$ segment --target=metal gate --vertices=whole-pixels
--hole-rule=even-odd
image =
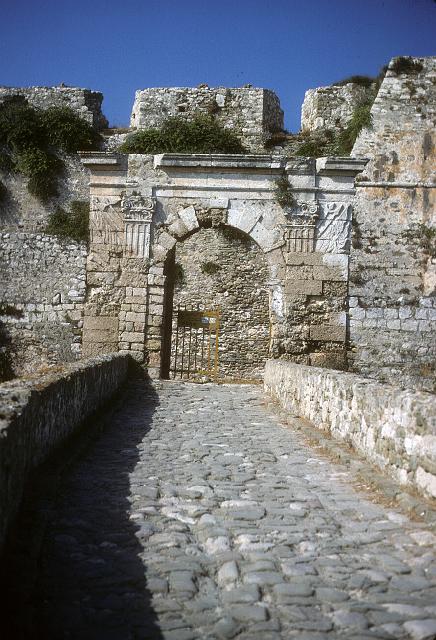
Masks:
[[[173,317],[171,352],[170,377],[175,378],[187,379],[216,378],[218,374],[218,348],[220,321],[220,313],[219,308],[213,309],[205,309],[198,305],[179,305],[175,311]]]

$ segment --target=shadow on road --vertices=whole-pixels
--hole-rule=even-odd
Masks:
[[[143,549],[139,541],[142,532],[146,534],[146,519],[129,520],[130,496],[141,487],[131,487],[130,477],[139,459],[141,442],[148,430],[159,398],[149,381],[134,379],[110,412],[87,426],[87,432],[69,444],[28,495],[15,531],[14,539],[9,548],[2,585],[6,595],[2,598],[5,609],[2,638],[33,640],[125,640],[136,639],[159,640],[162,636],[157,624],[146,582],[146,568],[140,557]]]

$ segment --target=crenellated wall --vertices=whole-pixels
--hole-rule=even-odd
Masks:
[[[372,90],[371,86],[367,87],[352,82],[344,85],[333,85],[306,90],[301,112],[301,130],[306,131],[329,130],[334,131],[342,129],[348,124],[351,119],[355,107],[366,100],[370,95]]]
[[[76,87],[68,87],[61,85],[60,86],[50,87],[41,86],[37,87],[12,87],[0,86],[0,103],[7,97],[18,95],[24,96],[32,106],[43,110],[52,107],[68,106],[89,123],[98,130],[102,129],[108,126],[108,122],[101,109],[103,98],[103,94],[99,92],[88,89]]]

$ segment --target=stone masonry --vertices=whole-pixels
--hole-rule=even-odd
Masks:
[[[91,169],[91,245],[88,260],[88,296],[85,308],[83,344],[84,354],[91,355],[119,349],[143,363],[145,355],[150,373],[156,377],[160,374],[165,306],[167,297],[165,263],[169,253],[177,244],[203,227],[223,226],[232,227],[248,235],[259,247],[268,263],[271,336],[270,353],[303,362],[343,367],[345,362],[348,255],[354,177],[366,163],[354,159],[286,160],[272,156],[245,156],[165,154],[161,156],[130,155],[128,159],[114,154],[83,154],[83,163]],[[286,175],[295,198],[294,205],[284,210],[274,198],[275,180]]]
[[[173,306],[202,304],[207,308],[219,307],[221,328],[219,340],[219,370],[222,378],[261,379],[269,350],[269,301],[268,268],[267,262],[257,245],[244,234],[239,234],[227,227],[215,229],[203,229],[184,241],[176,244],[175,263],[180,276],[175,285]],[[176,322],[173,326],[173,337],[176,331]]]
[[[55,237],[40,234],[3,232],[0,236],[2,250],[0,254],[0,321],[7,339],[11,340],[10,353],[13,371],[17,374],[30,373],[38,367],[75,360],[81,353],[83,304],[85,299],[86,283],[86,246],[73,241],[61,242]]]
[[[353,149],[352,155],[371,158],[358,180],[350,261],[350,335],[351,345],[350,362],[355,371],[397,384],[434,391],[436,352],[436,217],[434,171],[435,163],[436,81],[436,58],[418,58],[413,61],[422,68],[400,73],[394,71],[395,60],[390,64],[372,109],[372,128],[362,131]]]
[[[306,91],[301,113],[301,131],[315,131],[321,129],[326,129],[334,131],[345,127],[350,120],[355,107],[367,99],[372,89],[355,83],[348,83],[342,86],[334,85],[312,89]]]
[[[83,88],[62,86],[50,87],[10,87],[0,86],[0,103],[7,97],[18,95],[24,96],[32,106],[43,110],[52,107],[68,106],[89,123],[98,130],[102,129],[108,126],[108,122],[101,110],[101,106],[103,99],[102,93]]]
[[[304,421],[291,415],[287,426],[267,406],[260,388],[237,385],[199,385],[164,381],[147,388],[140,382],[130,384],[122,406],[106,418],[106,427],[96,442],[67,466],[59,481],[39,503],[33,499],[18,561],[7,579],[12,595],[14,633],[4,637],[21,637],[27,623],[28,637],[60,638],[67,632],[71,638],[173,640],[306,640],[431,639],[436,633],[436,570],[434,525],[407,517],[396,508],[381,504],[353,487],[355,459],[344,451],[341,464],[333,464],[304,440]],[[28,543],[40,538],[42,545],[32,566]],[[369,465],[360,465],[362,475],[372,475]],[[45,518],[45,527],[33,528]],[[30,579],[37,565],[38,574]]]
[[[341,159],[288,158],[278,154],[220,158],[125,156],[110,153],[88,158],[81,167],[76,156],[67,158],[67,170],[61,185],[61,197],[46,208],[28,194],[23,179],[1,175],[10,195],[0,206],[2,232],[18,239],[17,232],[42,236],[49,212],[59,205],[68,209],[70,199],[88,199],[88,167],[92,167],[91,245],[87,263],[85,338],[87,354],[119,349],[133,353],[159,370],[159,351],[165,338],[161,324],[169,300],[164,268],[168,254],[197,231],[215,225],[245,232],[259,245],[268,264],[270,355],[321,366],[347,368],[372,377],[430,391],[434,388],[435,320],[434,178],[434,58],[413,59],[398,74],[392,61],[372,109],[373,128],[363,130],[352,153],[363,160],[350,159],[341,167]],[[157,126],[167,114],[189,117],[197,111],[209,113],[244,137],[248,150],[264,151],[263,142],[282,126],[282,113],[276,95],[269,91],[253,88],[230,89],[204,87],[147,89],[137,92],[132,118],[133,127]],[[314,89],[303,106],[303,125],[307,130],[346,124],[356,102],[365,97],[359,84]],[[3,95],[21,92],[41,108],[68,100],[79,112],[91,114],[95,126],[102,126],[99,94],[81,89],[59,87],[19,89],[1,88]],[[276,178],[287,176],[294,204],[284,209],[278,205],[273,191]],[[353,201],[352,176],[364,167],[363,158],[370,159]],[[37,270],[24,269],[30,291],[39,284]],[[29,332],[23,343],[28,342],[33,327],[16,322],[14,339],[19,341],[19,329]],[[4,251],[27,255],[7,238]],[[6,269],[9,293],[13,288],[15,271]],[[32,336],[35,357],[44,331]],[[58,355],[72,346],[68,337]],[[8,304],[14,304],[14,297],[8,294]],[[51,304],[38,300],[27,304]]]
[[[263,152],[264,144],[272,134],[283,129],[283,114],[278,97],[270,90],[250,87],[238,88],[209,88],[206,84],[195,88],[153,88],[136,91],[130,125],[135,129],[159,127],[166,118],[176,116],[189,119],[196,113],[213,115],[220,124],[230,129],[239,137],[250,152]]]

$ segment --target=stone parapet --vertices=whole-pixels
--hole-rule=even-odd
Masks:
[[[26,483],[31,473],[48,458],[50,454],[80,427],[84,420],[101,407],[123,384],[127,376],[129,358],[119,354],[112,354],[65,366],[62,371],[16,380],[0,385],[0,533],[0,552],[3,546],[9,529],[19,509]]]
[[[52,107],[58,107],[65,106],[69,107],[98,130],[108,127],[108,121],[101,111],[101,107],[103,99],[103,94],[99,92],[84,88],[59,86],[53,87],[10,87],[0,86],[0,103],[7,97],[18,95],[24,96],[32,106],[43,110]]]
[[[366,379],[352,374],[305,366],[278,360],[269,360],[266,364],[264,383],[266,391],[278,400],[283,407],[309,420],[317,427],[344,441],[403,485],[407,485],[427,497],[436,498],[436,398],[430,394],[405,390]]]
[[[194,88],[185,87],[149,88],[136,91],[130,124],[131,128],[159,128],[167,118],[176,116],[188,120],[198,114],[211,115],[224,127],[232,130],[251,151],[262,150],[265,142],[272,134],[283,129],[283,114],[279,99],[273,91],[253,87],[231,88],[211,88],[205,85]]]
[[[334,85],[310,89],[306,91],[301,113],[301,129],[304,131],[315,131],[320,129],[339,130],[345,127],[351,119],[354,110],[356,106],[367,98],[371,91],[371,86],[367,87],[354,83],[348,83],[344,85]]]

